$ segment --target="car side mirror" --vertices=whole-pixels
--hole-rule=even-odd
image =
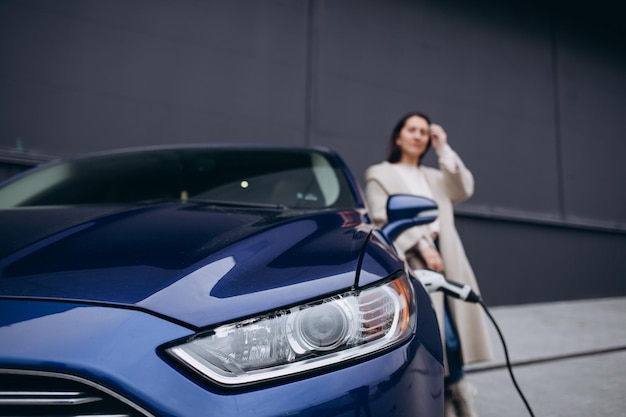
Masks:
[[[438,216],[438,205],[431,199],[413,195],[398,194],[392,195],[388,198],[386,207],[388,223],[381,229],[391,242],[404,231],[412,227],[430,223],[436,220]]]

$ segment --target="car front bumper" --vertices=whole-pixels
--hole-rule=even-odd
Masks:
[[[139,310],[30,300],[2,300],[0,304],[0,391],[10,391],[11,375],[33,373],[38,377],[72,379],[130,405],[138,415],[173,416],[185,417],[212,416],[268,417],[273,416],[438,416],[443,415],[443,366],[416,336],[398,348],[357,363],[296,379],[239,390],[220,388],[184,372],[162,355],[158,346],[194,334],[190,329]]]

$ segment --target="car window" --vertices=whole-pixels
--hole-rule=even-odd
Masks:
[[[107,204],[186,199],[248,204],[267,204],[292,208],[330,208],[355,206],[355,193],[337,161],[329,154],[312,150],[278,149],[227,149],[201,148],[197,149],[168,149],[110,154],[65,161],[35,170],[0,188],[0,207],[91,204]]]

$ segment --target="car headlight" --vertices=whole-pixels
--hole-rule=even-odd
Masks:
[[[392,280],[360,290],[352,291],[294,307],[276,311],[260,316],[220,326],[209,331],[197,334],[183,343],[166,349],[168,353],[187,366],[213,381],[226,386],[246,385],[294,375],[367,356],[400,344],[411,336],[415,322],[414,294],[410,281],[403,273]]]

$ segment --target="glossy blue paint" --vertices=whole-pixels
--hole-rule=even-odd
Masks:
[[[437,219],[438,213],[438,209],[437,205],[433,200],[423,197],[412,195],[393,195],[388,198],[386,210],[389,223],[383,227],[382,231],[389,239],[393,241],[404,231],[412,227],[430,223]]]
[[[224,210],[203,205],[177,203],[113,211],[99,217],[90,212],[87,221],[79,215],[75,225],[66,223],[64,228],[41,240],[23,243],[19,250],[0,262],[0,291],[1,295],[86,300],[137,305],[200,327],[292,304],[351,288],[355,285],[357,264],[370,229],[363,229],[360,211],[331,211],[290,214],[277,210]],[[1,219],[16,229],[27,229],[28,217],[12,218],[11,213],[4,213]],[[382,266],[379,276],[392,273],[387,264]],[[46,209],[35,214],[46,216]]]
[[[110,389],[159,416],[318,416],[390,415],[443,416],[443,366],[439,332],[429,296],[417,281],[414,286],[417,323],[411,338],[395,348],[286,379],[237,390],[219,387],[176,363],[163,352],[165,347],[188,339],[210,327],[375,284],[406,268],[385,236],[370,224],[358,186],[340,158],[330,151],[314,148],[337,161],[332,164],[343,169],[355,207],[306,210],[220,206],[194,201],[171,201],[146,205],[118,204],[6,208],[0,212],[0,367],[62,373],[83,378]]]
[[[123,309],[39,301],[0,300],[0,314],[5,325],[0,328],[0,363],[5,367],[67,373],[95,381],[127,397],[158,415],[197,416],[228,416],[255,417],[289,415],[312,415],[353,416],[356,411],[368,415],[441,415],[441,386],[438,382],[442,375],[441,363],[415,338],[400,348],[366,361],[284,383],[271,383],[253,390],[227,390],[200,382],[192,375],[187,375],[163,358],[154,347],[191,334],[189,330],[142,312]],[[307,408],[293,398],[306,399]]]
[[[364,287],[385,278],[394,272],[403,271],[405,266],[403,261],[398,258],[395,252],[386,242],[382,235],[373,231],[369,236],[365,251],[363,255],[361,268],[359,272],[359,286]]]

